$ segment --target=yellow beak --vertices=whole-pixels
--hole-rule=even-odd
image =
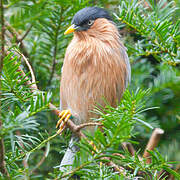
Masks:
[[[74,24],[73,24],[64,32],[64,36],[65,35],[69,34],[75,31],[75,29],[76,29]]]

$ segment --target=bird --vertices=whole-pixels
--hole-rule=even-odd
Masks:
[[[108,11],[103,8],[97,7],[85,7],[77,12],[74,16],[70,27],[65,31],[65,35],[73,33],[73,37],[66,50],[65,56],[62,68],[60,87],[60,98],[61,120],[58,121],[57,128],[61,123],[63,118],[67,120],[72,116],[73,117],[72,121],[77,125],[85,123],[91,122],[93,118],[98,118],[98,114],[93,113],[93,109],[98,105],[105,107],[107,101],[110,106],[116,107],[120,101],[125,90],[126,89],[131,78],[131,69],[126,47],[122,43],[119,31]],[[75,154],[78,149],[73,143],[79,138],[72,136],[67,150],[60,164],[60,169],[63,169],[64,166],[73,164]],[[88,126],[87,130],[93,133],[94,128]]]

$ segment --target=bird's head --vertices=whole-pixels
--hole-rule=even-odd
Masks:
[[[74,16],[72,20],[72,25],[65,31],[65,35],[73,32],[78,33],[83,32],[87,32],[93,29],[93,28],[95,29],[96,27],[94,28],[95,24],[99,24],[100,23],[99,21],[100,19],[102,23],[102,20],[109,22],[112,22],[112,18],[106,10],[102,8],[96,7],[87,7],[78,11]]]

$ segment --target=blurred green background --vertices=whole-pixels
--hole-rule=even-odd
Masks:
[[[159,152],[170,161],[180,161],[180,62],[179,42],[180,36],[179,32],[168,33],[175,25],[179,28],[180,11],[177,9],[180,5],[180,1],[158,1],[150,0],[141,2],[141,6],[138,5],[140,1],[92,0],[4,0],[4,11],[5,25],[7,29],[5,33],[6,37],[5,46],[10,52],[15,47],[27,57],[34,71],[38,88],[43,91],[52,92],[52,103],[59,108],[59,90],[61,74],[61,69],[66,48],[73,35],[64,36],[64,32],[71,22],[73,15],[80,9],[87,6],[96,6],[105,8],[110,12],[119,29],[121,36],[123,42],[127,48],[132,70],[132,78],[129,90],[135,90],[139,88],[144,89],[150,89],[150,96],[147,102],[147,107],[159,107],[145,112],[144,111],[145,121],[154,127],[161,127],[165,132],[160,141],[158,148]],[[69,132],[64,136],[55,138],[49,143],[51,144],[49,153],[45,160],[36,170],[31,178],[41,178],[48,177],[48,173],[52,172],[54,167],[59,165],[69,138]],[[56,132],[55,126],[57,121],[57,117],[48,111],[41,111],[36,114],[36,120],[40,125],[38,128],[38,132],[45,136]],[[137,125],[135,128],[137,135],[134,139],[140,143],[134,146],[137,150],[143,151],[152,132],[151,129]],[[29,163],[29,168],[32,169],[40,160],[45,150],[45,147],[30,156]],[[13,133],[11,132],[5,141],[6,153],[11,152],[12,145],[9,138]],[[162,22],[159,26],[163,27],[156,32],[160,34],[159,37],[154,29],[159,22]],[[141,19],[136,16],[136,9],[139,14],[144,13],[144,17]],[[18,108],[12,110],[15,117],[20,112]],[[26,66],[22,60],[22,65],[27,73],[28,71]],[[27,132],[36,135],[37,131]],[[22,37],[26,35],[22,41],[18,38]],[[165,25],[162,24],[166,21],[166,17],[168,19]],[[122,8],[126,10],[123,15]],[[21,131],[26,134],[26,129]],[[5,119],[7,114],[3,113]],[[26,31],[29,34],[25,35]]]

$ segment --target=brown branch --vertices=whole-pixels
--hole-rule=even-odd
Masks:
[[[5,53],[5,35],[4,18],[4,13],[3,0],[0,0],[0,4],[1,18],[0,16],[1,22],[1,56],[0,60],[1,58],[0,67],[0,78],[1,76],[1,75],[3,67],[3,61]],[[5,158],[5,150],[4,141],[2,137],[0,137],[0,171],[3,175],[5,177],[9,179],[9,174],[6,167]],[[1,116],[0,118],[0,130],[3,126],[3,123],[1,119]],[[0,80],[0,91],[1,93],[1,85],[2,85]],[[1,107],[0,109],[0,116],[1,114]],[[1,101],[0,103],[0,108],[1,106]],[[0,98],[1,98],[1,94],[0,93]]]
[[[163,179],[168,180],[174,180],[174,176],[169,172],[163,169],[163,170],[160,171],[158,175],[158,179],[161,180],[165,180]],[[173,169],[173,167],[171,166],[168,168]]]
[[[86,123],[78,125],[77,126],[76,132],[77,131],[79,131],[83,128],[90,126],[102,126],[102,124],[101,123],[93,122],[88,122],[90,123]]]
[[[3,4],[3,0],[0,1],[1,5],[0,3],[1,17],[1,71],[2,69],[3,65],[3,61],[5,50],[5,46],[4,48],[5,44],[5,34],[4,19],[4,11]]]
[[[29,33],[32,27],[33,27],[32,23],[25,33],[19,40],[21,42],[24,40]]]
[[[116,156],[118,156],[124,159],[125,157],[125,156],[119,153],[114,153],[111,155]]]
[[[136,152],[132,144],[128,142],[123,142],[122,145],[123,149],[125,149],[133,156],[134,156]],[[142,159],[142,157],[138,155],[138,157],[141,161]]]
[[[175,180],[175,179],[174,175],[169,172],[167,172],[167,171],[163,169],[164,170],[162,170],[159,172],[158,177],[160,180],[166,178],[164,179],[171,180]],[[180,164],[174,169],[175,172],[176,170],[177,174],[180,169]],[[170,168],[173,169],[173,166],[171,165],[170,164]]]
[[[100,159],[109,160],[109,162],[105,164],[112,167],[113,167],[113,168],[115,172],[119,172],[119,174],[124,174],[122,175],[126,176],[126,173],[125,168],[122,167],[117,165],[113,162],[112,162],[110,157],[104,157]],[[120,154],[116,153],[112,154],[118,156],[120,156],[122,158],[124,158],[124,156]]]
[[[134,156],[136,151],[135,150],[132,144],[128,142],[123,142],[122,145],[123,149],[128,150],[129,153],[133,156]]]
[[[180,165],[179,163],[175,169],[176,173],[177,171],[177,174],[180,169]],[[174,178],[173,174],[170,174],[170,180],[175,180],[175,176]]]
[[[117,165],[111,161],[108,163],[107,164],[107,165],[113,167],[113,168],[115,172],[119,172],[119,174],[121,174],[125,176],[126,176],[126,173],[125,168],[122,167]]]
[[[13,39],[15,35],[17,46],[19,43],[19,47],[22,53],[25,57],[30,58],[30,57],[23,42],[23,40],[27,35],[30,31],[32,24],[30,27],[21,39],[20,35],[16,32],[16,30],[9,24],[10,23],[6,21],[5,24],[7,30],[6,35],[11,39]],[[31,65],[31,69],[33,69],[32,63],[30,62],[29,62]]]
[[[15,36],[16,38],[16,43],[20,45],[19,46],[21,50],[25,57],[29,57],[29,55],[27,51],[23,42],[22,42],[20,37],[18,36],[20,36],[16,31],[9,23],[9,21],[8,23],[6,20],[5,25],[7,29],[11,34],[12,38],[13,37]]]
[[[146,161],[149,165],[151,162],[150,153],[147,151],[151,151],[155,149],[154,148],[158,145],[161,135],[164,134],[164,130],[163,130],[159,128],[155,128],[155,129],[152,134],[147,145],[143,155],[144,158],[147,158],[147,161]]]
[[[33,85],[36,90],[37,88],[37,87],[34,73],[32,68],[31,67],[31,66],[28,61],[26,57],[20,52],[18,50],[14,50],[21,56],[22,56],[25,62],[28,67],[29,71],[30,71]]]
[[[4,160],[5,154],[5,150],[3,138],[0,138],[0,172],[5,176],[3,177],[8,177],[9,180],[9,174],[6,167],[5,158]],[[2,122],[0,122],[0,129],[2,126]]]
[[[35,170],[36,172],[36,168],[37,170],[42,164],[45,160],[47,156],[48,151],[49,151],[48,145],[47,143],[46,149],[43,154],[43,156],[39,162],[32,170],[30,173],[31,175]]]
[[[29,78],[24,76],[26,76],[26,75],[23,70],[19,67],[17,71],[21,73],[20,75],[23,77],[25,77],[25,79],[26,81],[27,79],[26,84],[27,85],[28,85],[32,91],[33,92],[37,90],[37,86],[31,83],[32,82],[28,79]]]
[[[180,164],[178,164],[175,170],[177,173],[180,169]]]
[[[74,175],[75,173],[76,172],[81,169],[85,166],[91,163],[89,162],[84,162],[86,163],[82,164],[78,167],[68,172],[61,176],[61,179],[66,177],[70,175],[72,175],[70,177]],[[54,179],[57,180],[58,180],[58,178]]]

